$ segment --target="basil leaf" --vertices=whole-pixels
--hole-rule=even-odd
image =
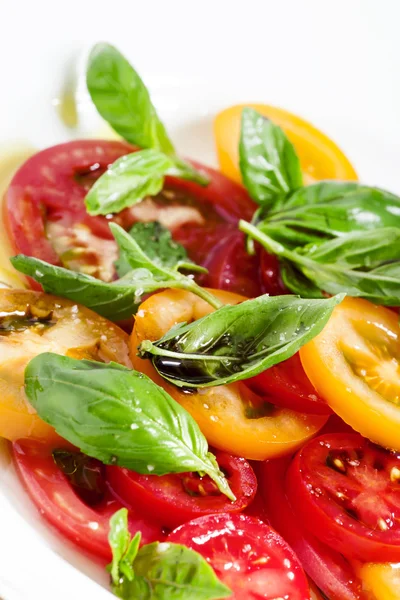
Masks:
[[[208,451],[207,442],[193,418],[160,387],[155,384],[146,376],[115,363],[104,364],[93,361],[80,360],[45,352],[31,360],[25,371],[25,391],[30,402],[42,419],[53,426],[62,437],[76,446],[83,452],[107,464],[117,464],[140,473],[160,475],[190,471],[203,472],[209,475],[223,493],[234,499],[226,479],[215,463],[215,458]]]
[[[113,553],[113,559],[111,568],[113,591],[116,595],[124,600],[165,600],[216,600],[231,596],[232,592],[220,582],[212,568],[200,554],[184,546],[167,542],[156,542],[143,546],[139,551],[137,541],[131,551],[129,542],[130,538],[127,523],[127,510],[122,508],[110,519],[110,534],[109,538]]]
[[[400,301],[399,257],[400,237],[400,228],[390,227],[347,234],[319,244],[312,244],[292,250],[267,235],[259,229],[241,220],[240,229],[255,239],[269,252],[278,256],[295,267],[311,284],[309,289],[304,285],[304,295],[314,297],[317,288],[331,294],[343,292],[355,297],[361,297],[381,305],[396,306]],[[292,283],[291,278],[285,277],[285,285],[294,291],[299,289],[299,278]]]
[[[280,197],[302,186],[302,174],[299,159],[293,146],[281,128],[251,108],[244,108],[242,113],[241,132],[239,147],[239,163],[244,184],[253,200],[263,206],[269,208]]]
[[[158,244],[165,254],[162,260],[155,258],[157,245],[154,240],[149,244],[150,254],[149,257],[136,241],[118,225],[110,222],[110,227],[118,245],[123,262],[123,269],[126,273],[123,277],[111,283],[107,283],[88,275],[52,265],[41,260],[23,255],[13,256],[10,260],[16,269],[38,281],[46,292],[61,296],[84,305],[110,320],[117,321],[129,318],[136,312],[145,294],[165,288],[177,288],[189,290],[217,308],[221,306],[221,302],[209,292],[198,285],[193,279],[178,272],[178,268],[190,268],[195,271],[202,268],[192,264],[187,260],[176,263],[174,269],[163,267],[163,261],[167,253],[167,236]],[[141,240],[144,246],[144,235],[142,230]],[[169,248],[173,248],[172,240]],[[174,249],[175,255],[178,249]]]
[[[142,148],[151,148],[161,151],[168,155],[175,155],[174,147],[166,131],[165,127],[159,118],[151,101],[148,90],[138,74],[122,54],[112,45],[105,43],[99,43],[94,46],[89,56],[86,77],[87,87],[96,108],[100,114],[111,126],[116,132],[129,142]]]
[[[91,458],[80,452],[61,449],[55,449],[52,453],[54,461],[66,477],[76,493],[80,497],[91,506],[98,504],[103,500],[106,490],[104,465],[95,459]]]
[[[336,305],[343,299],[343,295],[321,300],[307,300],[291,296],[280,296],[272,297],[265,295],[234,306],[225,306],[191,324],[176,328],[154,343],[147,340],[142,343],[139,350],[140,357],[152,359],[153,364],[161,376],[179,387],[206,387],[226,384],[252,377],[276,364],[289,358],[323,329]]]
[[[23,255],[18,255],[9,259],[14,267],[20,272],[31,277],[40,283],[45,291],[71,300],[84,305],[102,316],[114,321],[122,320],[130,317],[135,314],[142,300],[144,294],[161,288],[160,283],[155,281],[150,272],[144,269],[132,271],[123,279],[108,283],[82,273],[71,271],[62,267],[55,266],[35,258]]]
[[[110,519],[110,529],[108,539],[112,552],[112,562],[109,566],[112,582],[116,586],[120,585],[121,579],[125,577],[130,581],[134,579],[134,572],[132,564],[137,555],[140,543],[141,535],[139,531],[132,540],[128,528],[128,512],[126,508],[122,508],[113,515]]]
[[[145,223],[139,222],[134,224],[128,233],[135,241],[142,251],[156,264],[171,269],[176,270],[183,268],[194,271],[207,272],[204,268],[195,264],[188,258],[186,250],[182,245],[172,239],[172,235],[168,229],[162,226],[158,221]],[[121,277],[131,270],[130,266],[122,250],[119,257],[115,264],[118,274]]]
[[[123,156],[114,162],[107,170],[94,184],[85,197],[85,203],[88,213],[92,215],[106,215],[110,213],[117,213],[128,207],[135,205],[147,196],[154,196],[162,190],[164,183],[164,176],[168,174],[193,180],[198,182],[198,171],[178,168],[176,159],[153,149],[147,149]]]
[[[146,196],[156,195],[162,190],[165,175],[174,163],[172,158],[156,150],[148,149],[123,156],[114,162],[107,170],[94,184],[86,196],[85,201],[87,212],[91,215],[116,213],[139,202]]]
[[[313,185],[301,188],[288,196],[279,200],[273,208],[261,222],[255,223],[261,231],[290,248],[295,248],[310,243],[318,243],[347,234],[359,231],[367,231],[384,227],[400,227],[400,198],[386,191],[350,182],[325,181]]]

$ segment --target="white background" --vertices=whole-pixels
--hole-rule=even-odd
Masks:
[[[154,92],[154,101],[167,121],[180,151],[213,162],[211,120],[215,110],[232,102],[260,101],[285,107],[310,120],[336,140],[354,163],[363,181],[383,186],[400,193],[400,45],[399,40],[400,0],[229,0],[159,0],[71,0],[46,2],[42,0],[0,0],[0,148],[14,143],[44,146],[84,133],[93,123],[83,104],[80,130],[70,133],[58,121],[52,101],[58,96],[68,71],[75,68],[77,57],[95,41],[104,40],[112,42],[125,52]],[[109,595],[61,560],[58,553],[90,572],[90,563],[62,544],[38,522],[38,517],[22,494],[4,457],[0,479],[0,598],[11,600],[105,598]]]

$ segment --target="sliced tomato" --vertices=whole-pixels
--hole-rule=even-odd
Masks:
[[[286,598],[292,600],[309,600],[310,593],[306,577],[296,556],[287,544],[274,530],[258,519],[245,515],[236,515],[222,514],[202,517],[184,524],[169,535],[167,541],[183,544],[199,552],[211,565],[222,582],[232,590],[231,600],[256,600],[265,599],[274,600]]]
[[[86,358],[105,362],[114,361],[131,367],[128,351],[128,336],[120,328],[86,308],[79,306],[68,300],[38,292],[30,291],[0,289],[0,436],[13,441],[22,438],[33,438],[52,443],[61,441],[54,429],[40,419],[26,398],[24,390],[24,371],[28,363],[34,356],[46,352],[52,352],[77,358]]]
[[[334,311],[328,323],[320,334],[300,350],[300,357],[307,376],[320,395],[339,416],[354,429],[366,437],[383,446],[400,450],[400,328],[397,315],[390,309],[375,305],[363,299],[347,297]]]
[[[110,219],[127,229],[136,221],[159,221],[173,232],[180,240],[182,229],[186,227],[185,236],[201,231],[201,237],[213,236],[214,230],[223,227],[230,230],[240,217],[251,218],[254,208],[244,188],[232,182],[218,172],[206,167],[199,166],[210,178],[210,185],[204,188],[197,184],[168,177],[161,193],[115,215],[93,217],[88,215],[84,203],[84,198],[93,183],[116,159],[135,150],[131,146],[121,141],[81,140],[58,145],[39,152],[27,160],[14,176],[6,193],[4,207],[9,234],[16,252],[34,256],[53,264],[62,265],[73,270],[78,270],[109,281],[115,277],[114,262],[117,256],[117,249],[109,228]],[[192,252],[200,263],[205,257],[199,252]]]
[[[269,397],[270,401],[277,405],[312,414],[331,414],[332,411],[327,403],[321,398],[313,387],[306,375],[303,368],[298,354],[287,360],[274,366],[253,378],[246,380],[246,384],[257,393],[260,395]]]
[[[367,600],[367,595],[363,593],[360,579],[356,575],[350,563],[337,551],[324,544],[307,530],[303,521],[296,516],[287,498],[285,490],[285,477],[290,457],[266,462],[262,464],[259,478],[260,488],[265,500],[267,513],[270,519],[271,524],[283,537],[296,553],[300,560],[304,569],[329,600]]]
[[[229,385],[212,387],[189,394],[164,380],[155,370],[150,361],[137,358],[137,348],[143,339],[157,340],[169,331],[177,323],[194,321],[213,310],[209,304],[188,292],[180,290],[166,290],[150,297],[140,306],[135,319],[135,325],[131,338],[131,356],[134,367],[147,375],[162,387],[191,414],[212,446],[228,453],[254,460],[260,460],[289,453],[298,448],[308,439],[317,433],[327,420],[325,415],[309,415],[272,405],[254,393],[242,382]],[[244,300],[243,296],[224,291],[210,290],[224,303],[235,304]]]
[[[57,466],[49,450],[41,444],[30,442],[13,443],[13,453],[14,463],[18,474],[28,493],[42,516],[64,536],[82,548],[108,562],[111,558],[111,553],[108,541],[109,525],[109,518],[123,506],[107,492],[102,501],[94,506],[88,505],[80,498],[63,473]],[[163,540],[165,535],[161,527],[155,523],[145,519],[137,512],[129,510],[129,529],[133,535],[139,530],[142,534],[142,543],[146,544],[158,540]]]
[[[249,297],[255,297],[263,294],[263,287],[260,278],[260,261],[257,255],[252,256],[247,253],[245,245],[245,237],[240,231],[233,231],[226,237],[220,240],[214,247],[204,265],[209,270],[209,274],[205,278],[203,284],[209,287],[231,291]]]
[[[400,561],[400,454],[376,446],[358,434],[332,434],[319,437],[306,444],[297,454],[287,473],[286,481],[288,497],[298,517],[312,533],[322,541],[347,556],[366,562]]]
[[[117,467],[107,467],[107,478],[113,492],[127,506],[132,506],[145,515],[171,528],[175,528],[185,522],[200,516],[212,513],[239,512],[246,508],[254,498],[257,488],[257,479],[250,465],[245,459],[231,456],[222,452],[217,452],[216,457],[220,468],[225,474],[237,501],[232,502],[219,491],[215,483],[207,476],[202,477],[194,473],[171,474],[162,476],[150,475],[141,475],[128,470]]]
[[[359,564],[356,569],[363,583],[365,589],[373,600],[398,600],[400,596],[400,563],[366,563],[364,564]]]
[[[268,105],[251,103],[244,105],[235,105],[224,110],[216,116],[214,124],[215,137],[219,162],[222,172],[236,181],[241,181],[238,152],[241,116],[242,111],[245,106],[251,107],[283,128],[298,153],[306,185],[323,179],[357,180],[356,172],[347,158],[334,142],[308,122],[297,116],[282,109]]]

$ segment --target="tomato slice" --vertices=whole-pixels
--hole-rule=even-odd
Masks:
[[[148,475],[141,475],[119,467],[107,467],[107,478],[113,492],[126,506],[132,506],[148,517],[158,521],[172,529],[191,519],[212,513],[239,512],[246,508],[254,498],[257,488],[257,479],[250,465],[245,459],[231,456],[222,452],[217,452],[216,456],[219,466],[223,471],[236,498],[235,502],[229,501],[218,489],[216,485],[208,476],[202,477],[194,473],[171,474],[162,476]]]
[[[214,127],[217,150],[219,162],[222,172],[235,181],[241,181],[238,154],[241,114],[245,106],[253,108],[283,128],[298,153],[306,185],[318,180],[328,179],[351,180],[357,180],[357,175],[347,158],[334,142],[308,122],[297,116],[279,108],[267,105],[250,103],[232,106],[219,113],[215,119]]]
[[[270,397],[270,401],[275,404],[303,412],[313,414],[331,414],[332,411],[325,401],[319,396],[307,377],[303,368],[298,354],[295,354],[293,357],[273,367],[246,381],[246,384],[257,393],[262,396]]]
[[[289,293],[289,292],[283,283],[280,274],[279,262],[276,256],[272,255],[261,249],[260,256],[260,264],[261,280],[263,284],[264,293],[268,293],[271,295],[281,295]]]
[[[365,588],[374,600],[398,600],[400,596],[400,563],[393,564],[389,563],[378,564],[374,563],[366,563],[358,566],[357,571],[362,581]]]
[[[214,230],[223,228],[224,233],[233,228],[240,217],[251,218],[255,207],[243,187],[234,183],[215,170],[199,166],[211,179],[210,185],[204,188],[197,184],[173,178],[167,178],[163,191],[155,197],[145,199],[140,203],[115,215],[93,217],[88,215],[84,203],[84,198],[93,183],[116,159],[135,150],[129,145],[121,141],[81,140],[58,145],[42,151],[29,158],[16,173],[6,193],[4,207],[9,234],[16,251],[39,258],[53,264],[62,265],[70,269],[84,272],[110,282],[115,276],[114,262],[117,257],[117,248],[109,228],[110,219],[127,229],[136,221],[159,221],[173,232],[179,241],[185,228],[185,236],[199,235],[214,240]],[[191,247],[193,258],[201,262],[206,257],[199,249]]]
[[[291,459],[283,458],[262,463],[259,476],[260,488],[265,500],[267,513],[270,519],[271,524],[283,537],[296,553],[300,560],[304,569],[329,600],[367,600],[367,596],[362,591],[361,583],[348,561],[337,551],[324,544],[304,527],[304,522],[298,519],[288,501],[285,490],[285,475]]]
[[[249,297],[255,297],[263,294],[263,287],[260,278],[260,261],[257,255],[252,256],[247,253],[245,245],[245,237],[240,231],[234,231],[217,243],[210,253],[204,265],[209,270],[209,274],[204,278],[204,286],[231,291]]]
[[[28,402],[24,390],[24,373],[26,365],[34,356],[46,352],[52,352],[77,358],[86,358],[105,362],[114,361],[131,367],[128,351],[128,336],[120,328],[86,308],[77,305],[70,301],[38,292],[0,289],[0,436],[12,440],[28,437],[59,444],[60,439],[52,427],[42,421]]]
[[[90,552],[108,562],[111,558],[111,553],[108,541],[109,525],[109,518],[123,506],[108,493],[101,502],[93,507],[87,504],[79,497],[62,472],[55,463],[50,452],[41,444],[33,442],[20,442],[12,444],[14,463],[18,474],[28,493],[42,516],[64,536],[85,550]],[[133,535],[139,530],[142,534],[142,544],[164,539],[164,534],[160,526],[141,517],[137,512],[129,510],[129,529]]]
[[[168,536],[167,541],[183,544],[197,551],[211,564],[220,580],[233,591],[232,600],[268,599],[275,600],[286,598],[292,600],[309,600],[310,594],[307,580],[298,559],[290,548],[276,532],[260,520],[246,515],[234,515],[222,514],[201,517],[182,525]]]
[[[325,415],[308,415],[273,405],[258,396],[241,382],[229,385],[212,387],[189,394],[164,380],[155,370],[150,361],[137,358],[137,348],[143,339],[157,340],[178,323],[194,321],[213,310],[210,305],[191,293],[180,290],[167,290],[153,295],[141,304],[135,319],[135,325],[131,338],[131,357],[134,368],[146,374],[162,387],[191,414],[212,446],[231,454],[254,460],[260,460],[289,453],[298,448],[308,439],[317,433],[327,420]],[[210,290],[224,303],[235,304],[244,300],[243,296],[224,291]]]
[[[365,300],[347,297],[334,311],[328,323],[320,334],[300,350],[300,357],[306,374],[317,391],[343,420],[363,435],[383,446],[400,450],[400,439],[399,435],[400,421],[400,328],[397,316],[394,311],[371,303]]]
[[[366,562],[371,561],[379,562],[400,560],[400,454],[376,446],[358,434],[332,434],[319,437],[306,444],[297,454],[287,473],[286,483],[288,496],[295,512],[309,530],[322,541],[347,556]]]

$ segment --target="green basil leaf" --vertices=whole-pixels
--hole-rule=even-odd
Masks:
[[[400,228],[390,227],[347,234],[319,244],[311,244],[292,250],[250,224],[242,221],[239,228],[258,241],[267,251],[276,255],[285,261],[286,266],[289,262],[311,283],[308,296],[314,296],[316,288],[330,294],[345,293],[355,297],[361,297],[382,305],[395,306],[400,303],[399,255],[400,239]],[[284,283],[288,288],[297,291],[299,287],[299,278],[293,281],[287,276]]]
[[[139,549],[136,541],[132,551],[129,542],[129,535],[126,509],[121,509],[110,519],[110,543],[113,553],[113,558],[111,569],[113,593],[124,600],[171,600],[216,600],[231,596],[232,592],[220,582],[212,568],[202,556],[193,550],[181,545],[165,542],[148,544]]]
[[[23,255],[18,255],[9,259],[14,267],[20,272],[31,277],[41,284],[45,292],[54,294],[84,305],[110,320],[117,321],[129,318],[135,313],[142,300],[144,294],[161,288],[160,283],[155,281],[150,272],[145,269],[132,271],[123,279],[108,283],[82,273],[71,271],[62,267],[55,266],[35,258]]]
[[[302,174],[299,160],[294,148],[281,128],[251,108],[244,108],[242,114],[241,133],[239,147],[239,163],[244,184],[252,198],[259,204],[268,208],[280,197],[302,186]]]
[[[170,269],[177,270],[181,268],[202,272],[207,272],[207,270],[195,264],[188,258],[186,250],[182,245],[172,239],[172,235],[168,229],[162,226],[158,221],[145,223],[139,222],[134,224],[128,233],[134,240],[143,252],[156,264]],[[123,250],[115,264],[119,276],[121,277],[131,270],[130,266]]]
[[[104,475],[104,466],[98,461],[80,452],[61,449],[56,449],[51,453],[56,464],[64,474],[78,496],[91,506],[98,504],[103,500],[106,490],[106,485]]]
[[[166,173],[173,167],[174,163],[172,158],[156,150],[147,149],[122,156],[111,165],[107,170],[94,184],[86,196],[85,201],[87,212],[92,215],[116,213],[139,202],[146,196],[154,196],[162,190]]]
[[[225,306],[195,322],[176,328],[154,343],[147,340],[141,343],[139,354],[144,358],[151,358],[153,364],[161,376],[180,387],[206,387],[226,384],[252,377],[276,364],[289,358],[323,329],[336,305],[343,299],[344,295],[322,300],[307,300],[292,296],[280,296],[272,297],[265,295],[234,306]]]
[[[112,562],[109,568],[113,584],[119,586],[122,578],[125,577],[130,581],[134,579],[134,572],[132,563],[136,557],[139,547],[141,536],[139,531],[132,540],[128,528],[128,512],[126,508],[122,508],[113,515],[110,519],[110,529],[108,539],[112,552]]]
[[[400,198],[384,190],[366,186],[353,182],[324,181],[316,184],[298,189],[290,195],[279,200],[261,222],[255,223],[261,231],[290,248],[294,248],[311,243],[320,243],[333,238],[359,231],[366,231],[388,227],[400,227]]]
[[[55,266],[35,258],[22,255],[13,256],[10,260],[16,269],[38,281],[46,292],[61,296],[84,305],[110,320],[117,321],[129,318],[136,312],[145,294],[166,288],[174,288],[185,289],[194,293],[215,307],[221,306],[221,302],[212,294],[198,285],[193,279],[178,272],[176,268],[190,268],[194,270],[203,270],[187,260],[177,263],[173,269],[164,267],[168,248],[168,236],[164,235],[158,246],[164,253],[162,259],[156,258],[157,244],[155,240],[148,244],[150,256],[146,254],[139,244],[126,232],[116,224],[110,222],[110,227],[119,247],[123,268],[126,274],[118,280],[108,283],[82,273]],[[170,249],[177,258],[178,248],[174,248],[174,244],[171,240]],[[141,242],[144,247],[144,234],[141,229]]]
[[[174,147],[151,101],[148,90],[138,74],[122,54],[112,45],[105,43],[99,43],[94,46],[89,56],[86,76],[87,86],[92,99],[99,113],[111,126],[116,132],[129,142],[142,148],[152,148],[168,155],[175,155]]]
[[[147,149],[123,156],[114,162],[107,170],[94,184],[85,197],[85,203],[88,213],[92,215],[106,215],[110,213],[117,213],[128,207],[135,205],[147,196],[153,196],[159,193],[163,188],[165,175],[170,174],[199,182],[199,173],[193,169],[177,168],[177,160],[153,149]]]
[[[190,471],[203,472],[209,475],[216,483],[221,491],[232,498],[232,493],[225,477],[215,464],[215,458],[208,451],[207,442],[193,418],[160,387],[143,374],[114,363],[105,364],[92,361],[80,360],[45,352],[31,360],[25,371],[25,391],[30,402],[42,419],[53,426],[59,434],[86,454],[94,457],[106,464],[117,464],[140,473],[160,475]]]

